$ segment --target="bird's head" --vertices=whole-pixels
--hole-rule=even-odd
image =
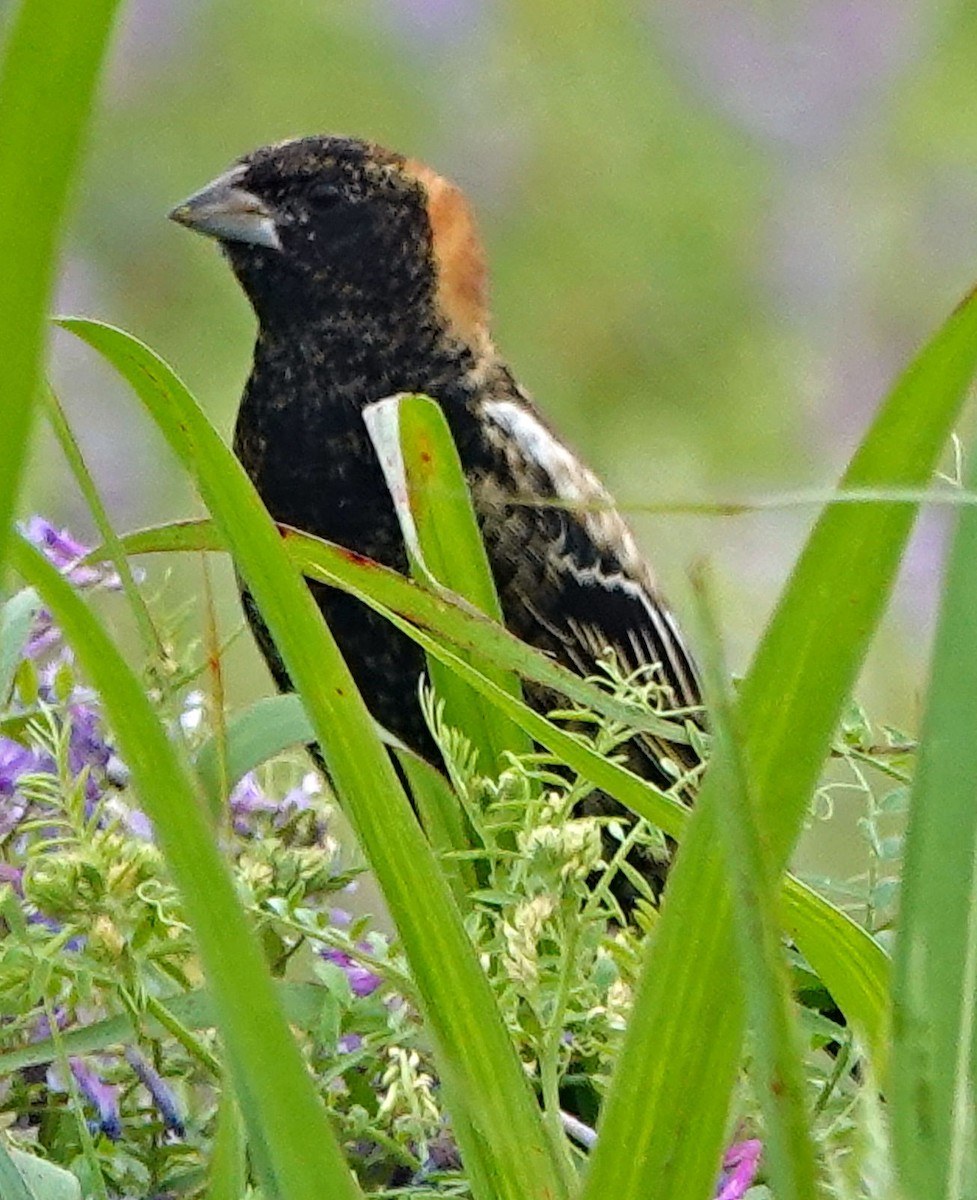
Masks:
[[[288,327],[320,314],[340,313],[368,325],[424,321],[477,348],[487,340],[486,275],[482,250],[467,201],[458,188],[421,163],[356,139],[323,136],[297,139],[256,149],[170,212],[172,220],[219,241],[264,327]]]

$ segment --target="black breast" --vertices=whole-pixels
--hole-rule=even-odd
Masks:
[[[394,508],[362,416],[363,408],[372,401],[403,391],[422,391],[440,398],[448,407],[465,408],[465,363],[451,357],[430,357],[424,367],[412,368],[404,355],[396,356],[389,370],[360,349],[334,347],[328,356],[312,351],[296,356],[294,341],[282,349],[260,340],[236,424],[234,448],[274,519],[349,548],[402,572],[407,570],[407,560]],[[437,754],[415,698],[425,659],[418,647],[359,601],[334,589],[313,583],[312,590],[372,714],[384,726],[429,759]],[[278,686],[286,691],[291,686],[280,658],[250,598],[242,588],[242,597],[249,622]],[[341,361],[342,373],[330,366]]]

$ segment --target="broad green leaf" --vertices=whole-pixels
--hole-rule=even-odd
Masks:
[[[42,375],[46,310],[55,276],[58,241],[83,138],[119,0],[23,0],[9,24],[0,65],[0,181],[0,325],[4,341],[0,362],[0,394],[3,406],[3,453],[0,457],[0,562],[2,566],[30,433],[32,404]]]
[[[977,510],[961,510],[949,557],[905,843],[900,928],[894,971],[892,1105],[894,1151],[904,1195],[912,1200],[959,1200],[977,1194],[977,1121],[974,1104],[977,1075],[977,742],[977,645],[974,615],[977,608]],[[977,461],[971,448],[969,489],[977,488]]]
[[[339,547],[285,528],[285,543],[297,564],[307,575],[350,590],[381,611],[407,617],[401,628],[433,654],[450,652],[444,643],[472,645],[484,628],[492,634],[483,644],[485,658],[495,654],[525,677],[549,682],[552,663],[499,628],[470,615],[454,604],[427,604],[433,598],[394,572],[355,560]],[[888,957],[865,930],[801,882],[789,876],[783,889],[784,924],[848,1017],[867,1041],[880,1074],[884,1070],[888,997]],[[469,682],[494,704],[502,706],[528,733],[609,793],[677,839],[681,838],[688,814],[681,804],[627,771],[595,754],[589,747],[495,687],[468,664],[452,656],[453,670],[466,672]],[[183,522],[126,536],[123,541],[130,554],[168,550],[219,550],[223,543],[208,522]],[[620,710],[609,696],[590,684],[578,694],[580,702],[615,719],[635,724],[633,705]],[[553,682],[568,693],[583,682],[566,671]],[[477,623],[471,640],[463,632],[472,620]],[[422,631],[426,629],[438,633],[441,643]]]
[[[13,595],[0,609],[0,706],[6,705],[12,688],[14,677],[35,618],[40,608],[40,601],[34,589],[26,588]]]
[[[61,323],[106,356],[132,386],[193,478],[269,628],[313,725],[335,788],[377,878],[407,954],[437,1058],[449,1110],[456,1113],[462,1153],[474,1179],[492,1180],[493,1196],[519,1199],[527,1195],[564,1196],[568,1189],[544,1131],[536,1102],[466,933],[443,873],[421,830],[361,698],[312,597],[247,476],[174,372],[148,348],[123,332],[101,324],[73,319]],[[238,1094],[247,1119],[247,1097]]]
[[[258,942],[237,900],[230,876],[213,840],[207,818],[189,778],[139,682],[112,641],[67,580],[36,550],[18,538],[13,544],[13,566],[42,595],[103,702],[142,804],[153,821],[159,843],[185,906],[216,1007],[220,1032],[252,1142],[265,1145],[268,1193],[301,1200],[318,1200],[325,1183],[341,1198],[359,1196],[278,1002]]]
[[[499,624],[503,616],[459,457],[444,415],[436,402],[422,395],[406,395],[388,398],[370,406],[363,414],[385,473],[416,581],[430,590],[448,590]],[[505,753],[529,753],[533,747],[520,728],[512,724],[496,709],[486,705],[453,673],[429,657],[428,668],[436,694],[443,703],[447,725],[464,731],[478,756],[483,774],[496,775],[504,762]],[[521,694],[517,675],[487,663],[482,669],[498,686],[516,697]]]
[[[82,1200],[81,1184],[73,1174],[51,1162],[14,1147],[6,1148],[0,1137],[0,1195],[5,1200]]]
[[[42,1200],[28,1184],[25,1177],[26,1172],[21,1169],[23,1158],[27,1156],[13,1148],[7,1149],[4,1137],[0,1137],[0,1195],[6,1200]]]
[[[646,959],[625,1041],[610,1088],[584,1192],[586,1200],[615,1196],[615,1200],[702,1200],[710,1194],[721,1152],[728,1106],[741,1054],[745,1015],[725,856],[717,851],[721,780],[707,774],[670,881],[670,892]],[[742,686],[737,711],[756,804],[759,834],[767,843],[772,870],[782,871],[800,828],[834,730],[888,596],[916,511],[915,504],[830,505],[820,518],[785,589]],[[844,488],[926,485],[959,411],[977,361],[977,301],[969,297],[908,368],[880,410],[843,480]]]

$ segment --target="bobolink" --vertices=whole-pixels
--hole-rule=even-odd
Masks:
[[[599,481],[554,434],[494,347],[489,333],[484,256],[468,204],[458,188],[417,161],[359,140],[323,135],[259,148],[171,212],[172,219],[219,241],[258,318],[253,366],[237,419],[234,448],[274,517],[403,571],[408,566],[397,519],[362,416],[365,405],[398,392],[423,392],[440,401],[458,446],[509,629],[581,675],[597,674],[599,660],[611,651],[625,672],[656,664],[676,709],[700,703],[695,665],[632,535]],[[317,599],[375,719],[428,758],[439,761],[415,696],[424,661],[417,646],[348,594],[316,586]],[[696,761],[689,747],[635,739],[628,754],[634,768],[664,787],[675,777],[660,765],[664,753],[680,766]],[[244,606],[278,685],[287,689],[288,679],[266,631],[245,593]],[[666,866],[647,855],[637,866],[658,890]],[[597,793],[586,807],[606,812],[611,802]],[[537,705],[552,700],[529,691]]]

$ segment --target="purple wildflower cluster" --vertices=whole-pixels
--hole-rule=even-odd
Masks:
[[[352,955],[339,949],[326,948],[319,952],[322,959],[339,967],[346,976],[353,995],[362,998],[372,995],[382,984],[382,978],[357,961]],[[371,953],[371,949],[365,942],[359,949],[366,953]]]
[[[95,1115],[88,1124],[92,1132],[103,1135],[112,1141],[119,1141],[123,1135],[123,1120],[120,1101],[123,1088],[121,1084],[107,1081],[106,1076],[115,1071],[117,1075],[121,1061],[125,1063],[145,1089],[167,1132],[182,1138],[186,1131],[184,1114],[172,1088],[140,1050],[134,1047],[127,1047],[121,1055],[103,1055],[97,1067],[91,1059],[72,1056],[68,1058],[71,1079],[79,1094]],[[46,1081],[52,1093],[63,1093],[72,1089],[56,1066],[51,1066],[46,1073]]]
[[[64,861],[65,795],[72,788],[86,829],[110,836],[126,836],[149,848],[154,830],[145,814],[124,804],[120,792],[128,777],[105,727],[99,697],[76,682],[71,651],[48,610],[35,601],[22,625],[21,668],[0,703],[0,888],[6,887],[21,901],[27,926],[49,930],[69,954],[92,947],[99,930],[96,922],[85,936],[65,938],[64,912],[49,910],[37,890],[37,866]],[[322,783],[311,773],[281,798],[266,793],[254,773],[246,774],[229,796],[229,851],[247,876],[247,864],[253,867],[251,901],[260,906],[286,894],[306,902],[315,891],[335,891],[349,882],[334,869],[318,796]],[[169,1140],[182,1138],[187,1120],[180,1103],[161,1073],[140,1050],[130,1047],[121,1052],[69,1058],[70,1077],[53,1066],[42,1076],[50,1092],[77,1095],[90,1114],[90,1129],[111,1141],[120,1140],[135,1081],[145,1090]],[[120,590],[120,576],[107,566],[87,564],[88,547],[38,516],[21,529],[78,589]],[[325,951],[322,956],[346,973],[354,1001],[362,1001],[380,987],[380,978],[343,951]],[[206,729],[206,698],[192,691],[186,698],[178,726],[190,747]],[[97,1008],[74,1009],[74,999],[55,1010],[58,1029],[107,1015]],[[40,1013],[24,1031],[34,1043],[51,1043],[51,1021]],[[344,1030],[335,1047],[347,1056],[363,1048],[362,1034]],[[349,914],[334,909],[337,927],[352,924]]]
[[[109,791],[125,777],[125,768],[118,760],[105,727],[97,696],[74,682],[71,653],[49,611],[37,605],[20,650],[21,658],[31,665],[34,682],[29,702],[17,693],[1,697],[5,728],[18,734],[0,733],[0,850],[15,856],[24,850],[32,829],[55,818],[55,798],[65,770],[71,782],[83,788],[85,820],[103,821],[98,812]],[[104,564],[87,565],[88,547],[36,515],[21,530],[77,588],[116,591],[122,587],[118,574]],[[106,1082],[90,1060],[73,1056],[68,1062],[77,1091],[96,1114],[91,1127],[114,1141],[122,1135],[118,1085]],[[182,1135],[185,1122],[171,1089],[137,1049],[127,1048],[124,1059],[148,1092],[167,1130]],[[59,765],[52,750],[19,739],[30,734],[30,720],[41,722],[45,717],[64,738],[64,762]],[[24,868],[5,860],[0,863],[0,886],[7,884],[18,898],[24,900]],[[25,913],[28,923],[59,931],[59,922],[32,908]],[[43,1041],[51,1036],[50,1020],[41,1014],[34,1027],[33,1041]],[[66,1083],[52,1067],[47,1077],[51,1091],[66,1091]],[[66,940],[63,949],[76,952],[84,943],[82,937]],[[57,1011],[59,1029],[69,1024],[64,1010]]]
[[[66,695],[62,693],[65,676],[70,677],[71,653],[47,609],[37,607],[22,650],[23,657],[34,664],[36,672],[36,698],[32,697],[32,704],[14,703],[7,715],[7,726],[19,716],[30,717],[30,709],[46,708],[61,729],[67,730],[67,768],[73,779],[83,779],[87,816],[91,814],[107,787],[107,776],[114,753],[104,728],[96,696],[72,682]],[[37,796],[44,789],[30,786],[44,776],[57,778],[58,767],[50,753],[24,743],[16,737],[4,733],[0,735],[0,838],[9,835],[30,817],[43,816],[44,803]],[[117,573],[103,566],[89,566],[82,561],[89,551],[66,532],[35,515],[22,530],[77,587],[116,590],[121,586]]]
[[[298,786],[291,789],[281,798],[272,797],[262,788],[254,772],[249,772],[242,777],[231,791],[229,799],[232,827],[237,835],[244,838],[253,837],[262,831],[265,823],[271,831],[280,832],[305,813],[310,815],[310,834],[313,840],[320,841],[326,836],[325,826],[317,816],[318,808],[316,798],[321,789],[319,778],[313,773],[308,773]]]

